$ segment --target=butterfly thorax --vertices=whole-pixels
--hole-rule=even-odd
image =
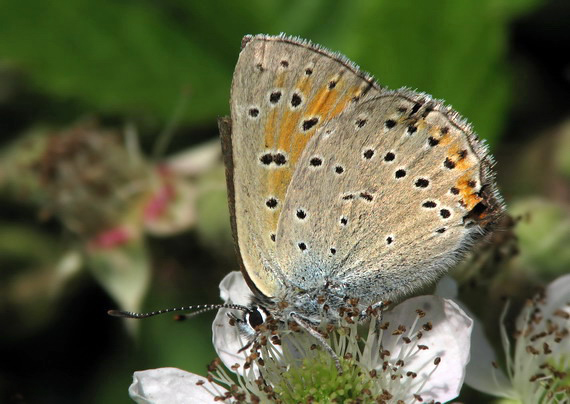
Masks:
[[[343,294],[339,293],[341,291],[330,287],[323,287],[310,290],[290,290],[282,296],[278,298],[264,300],[264,306],[271,314],[276,319],[283,322],[289,322],[296,316],[315,325],[322,323],[324,321],[328,323],[339,323],[346,311],[352,309],[356,312],[360,313],[366,311],[367,305],[359,302],[358,299],[351,298]]]

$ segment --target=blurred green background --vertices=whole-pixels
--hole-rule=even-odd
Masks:
[[[497,159],[500,186],[515,220],[516,258],[507,253],[506,263],[464,278],[463,282],[477,280],[486,299],[519,296],[567,271],[570,263],[570,45],[570,7],[567,1],[515,0],[422,1],[258,0],[243,1],[117,0],[0,1],[0,380],[0,403],[128,403],[127,389],[134,370],[171,366],[202,374],[215,354],[210,342],[213,312],[180,324],[165,315],[134,324],[106,316],[107,308],[149,309],[218,302],[218,283],[228,271],[238,270],[229,228],[223,171],[217,139],[216,117],[228,114],[230,82],[243,34],[284,33],[303,37],[346,55],[390,88],[408,87],[430,93],[454,106],[490,144]],[[488,398],[466,388],[459,399],[465,402],[493,402]],[[496,325],[496,310],[479,309],[481,317]]]

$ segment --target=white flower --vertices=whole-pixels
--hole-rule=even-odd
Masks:
[[[519,402],[532,404],[545,403],[570,403],[570,275],[563,275],[550,284],[543,293],[528,302],[517,318],[514,348],[511,343],[504,324],[501,325],[502,342],[506,357],[506,374],[496,367],[497,361],[493,349],[485,337],[482,327],[476,319],[474,328],[472,343],[472,359],[467,368],[466,383],[476,389],[492,395],[507,398]],[[503,323],[506,308],[500,321]]]
[[[161,368],[134,372],[133,382],[129,388],[129,396],[137,403],[142,404],[165,403],[185,403],[208,404],[213,403],[214,394],[223,394],[224,389],[209,382],[206,378],[175,368]]]
[[[277,335],[267,330],[260,339],[266,344],[254,344],[253,350],[238,352],[245,344],[235,326],[231,325],[225,309],[219,311],[213,324],[213,342],[222,363],[238,376],[235,382],[220,365],[212,369],[207,379],[176,369],[158,369],[135,373],[135,380],[129,391],[133,399],[140,403],[168,403],[219,402],[223,397],[229,402],[273,402],[277,397],[284,402],[304,402],[311,398],[318,402],[323,400],[364,398],[373,401],[378,398],[387,403],[444,402],[456,398],[462,385],[469,356],[472,321],[453,301],[434,296],[422,296],[409,299],[382,314],[381,322],[370,321],[369,325],[361,326],[349,316],[341,327],[320,327],[321,332],[328,334],[328,341],[340,359],[343,373],[339,375],[332,357],[321,348],[314,337],[294,330],[280,330]],[[247,304],[251,293],[240,272],[232,272],[220,283],[221,295],[226,303]],[[164,391],[175,388],[177,393]]]

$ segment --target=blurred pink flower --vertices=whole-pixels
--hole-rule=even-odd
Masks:
[[[88,242],[89,248],[94,249],[107,249],[117,247],[126,244],[130,240],[131,236],[129,231],[126,227],[121,226],[101,232],[94,237]]]

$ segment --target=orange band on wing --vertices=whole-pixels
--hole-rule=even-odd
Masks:
[[[270,115],[265,128],[265,137],[266,145],[276,150],[286,151],[288,162],[283,166],[267,171],[267,181],[268,193],[273,195],[280,200],[284,200],[286,191],[292,177],[294,168],[309,141],[319,127],[328,120],[340,114],[351,100],[362,92],[361,86],[351,88],[343,98],[339,98],[344,81],[339,79],[334,88],[325,87],[319,90],[315,95],[312,102],[308,105],[303,116],[301,110],[293,111],[288,108],[284,111],[281,120],[281,127],[276,128],[277,117],[274,112]],[[305,132],[301,131],[302,119],[310,119],[317,116],[320,120],[315,126]],[[297,86],[298,90],[302,92],[305,98],[310,82],[306,79],[302,79]],[[275,210],[268,219],[271,223],[271,228],[276,230],[280,210]]]
[[[461,204],[468,210],[473,209],[482,199],[475,191],[475,187],[476,183],[473,183],[473,180],[470,174],[466,174],[459,179],[456,184],[456,188],[458,188],[461,196]]]

